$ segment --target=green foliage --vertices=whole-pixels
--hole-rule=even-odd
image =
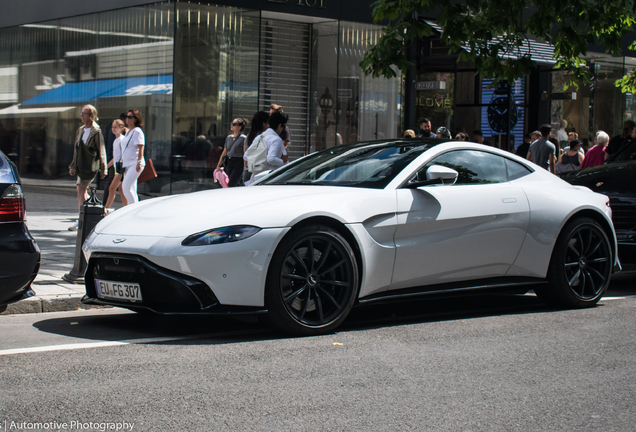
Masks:
[[[390,77],[396,76],[395,66],[404,73],[412,66],[404,53],[409,42],[430,35],[431,27],[418,17],[438,15],[436,21],[442,28],[441,38],[452,52],[459,53],[460,60],[474,61],[479,74],[485,78],[513,80],[528,74],[535,64],[530,55],[521,48],[530,35],[551,44],[554,48],[556,67],[570,72],[571,79],[565,86],[588,82],[587,64],[579,57],[587,55],[587,46],[591,44],[603,45],[609,54],[621,56],[621,37],[635,25],[636,5],[635,0],[534,0],[529,2],[518,0],[467,0],[461,3],[450,0],[377,0],[373,5],[374,23],[387,23],[383,35],[375,45],[371,45],[360,65],[367,75]],[[623,92],[636,90],[636,74],[633,72],[616,82]],[[507,55],[517,57],[510,60]]]

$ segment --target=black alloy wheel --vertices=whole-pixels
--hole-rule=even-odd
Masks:
[[[328,333],[342,323],[350,311],[358,292],[359,279],[356,258],[351,246],[337,231],[325,226],[310,226],[291,232],[279,245],[270,266],[266,291],[266,303],[268,308],[270,321],[281,330],[297,334],[308,335]]]
[[[577,218],[566,225],[558,239],[553,254],[548,275],[549,286],[539,290],[538,295],[551,304],[566,307],[586,307],[595,305],[600,299],[609,285],[613,264],[613,253],[609,239],[600,225],[591,218]]]

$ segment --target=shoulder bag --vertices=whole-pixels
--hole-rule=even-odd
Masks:
[[[245,158],[247,162],[247,167],[249,172],[256,174],[267,170],[267,147],[265,143],[261,134],[256,142],[252,143],[245,153]]]

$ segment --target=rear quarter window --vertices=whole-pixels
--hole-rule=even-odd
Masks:
[[[4,154],[0,152],[0,183],[16,183],[17,181],[16,177],[14,174],[10,163]]]

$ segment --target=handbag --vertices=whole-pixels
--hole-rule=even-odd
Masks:
[[[250,173],[257,174],[267,170],[267,147],[263,140],[263,136],[261,135],[258,140],[254,143],[246,150],[245,155],[245,159],[247,162],[247,168]]]
[[[76,160],[76,174],[83,180],[93,180],[100,168],[100,157],[98,151],[93,151],[80,139],[77,149]]]
[[[154,165],[151,159],[147,159],[146,162],[144,169],[138,178],[137,183],[140,184],[153,179],[157,177],[157,174],[155,170]]]

